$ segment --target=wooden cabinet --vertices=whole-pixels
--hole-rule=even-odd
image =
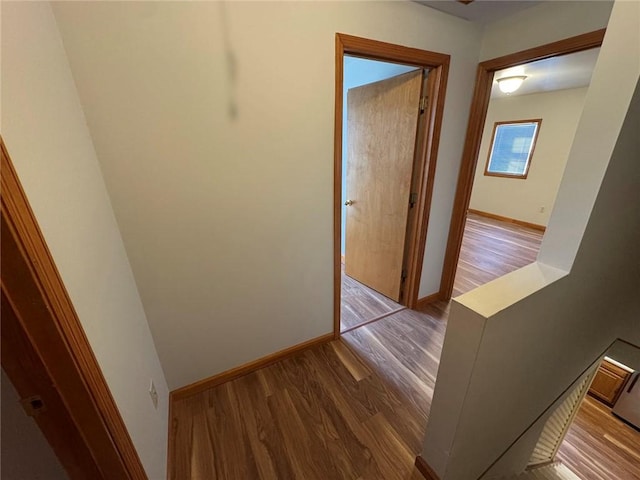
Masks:
[[[589,393],[609,406],[613,406],[629,378],[632,373],[610,362],[605,359],[601,364],[591,385]]]

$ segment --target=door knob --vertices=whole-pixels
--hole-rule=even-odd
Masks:
[[[354,201],[352,200],[347,200],[344,204],[345,206],[349,206],[353,205]]]

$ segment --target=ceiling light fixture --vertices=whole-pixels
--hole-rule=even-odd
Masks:
[[[519,89],[523,82],[527,77],[523,75],[518,75],[516,76],[509,76],[500,78],[496,80],[501,91],[508,94],[514,92]]]

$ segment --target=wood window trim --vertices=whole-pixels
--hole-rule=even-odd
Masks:
[[[1,282],[2,292],[11,303],[22,329],[45,367],[53,384],[57,390],[104,478],[141,480],[148,479],[140,459],[86,336],[13,166],[2,137],[0,137],[1,169],[1,205],[2,221],[7,237],[3,238],[3,258],[11,258],[11,262],[3,261]],[[47,315],[33,315],[35,304],[42,305]],[[57,447],[66,448],[65,442],[58,442]]]
[[[536,144],[540,130],[542,119],[537,119],[519,120],[495,122],[494,125],[484,170],[484,175],[487,176],[525,180],[527,178],[535,150]],[[531,147],[523,174],[512,174],[493,172],[489,170],[496,134],[499,127],[503,125],[528,124],[526,123],[536,123],[537,125],[533,138]]]
[[[341,266],[342,161],[343,85],[344,56],[348,55],[362,58],[409,65],[429,69],[428,94],[430,100],[425,113],[426,119],[422,141],[416,147],[416,159],[419,165],[413,172],[419,180],[416,205],[417,211],[409,231],[406,253],[407,262],[406,295],[406,305],[410,308],[415,308],[418,302],[419,286],[422,270],[439,143],[450,60],[450,55],[382,42],[340,33],[336,33],[335,42],[335,99],[334,142],[334,338],[340,338]]]
[[[478,65],[474,90],[456,190],[440,286],[440,297],[444,300],[449,300],[452,296],[456,271],[463,237],[467,211],[469,206],[480,146],[489,103],[493,78],[496,71],[526,63],[600,47],[607,29],[601,29],[594,31],[482,62]]]

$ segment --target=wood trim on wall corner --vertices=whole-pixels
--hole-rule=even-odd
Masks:
[[[170,396],[171,402],[180,400],[217,386],[243,376],[304,351],[310,348],[332,341],[334,337],[333,333],[329,333],[295,345],[242,365],[190,384],[171,391]]]
[[[2,218],[17,250],[7,271],[3,260],[2,288],[20,319],[21,325],[39,356],[66,405],[71,416],[105,478],[142,480],[147,478],[146,473],[88,340],[23,189],[2,138],[0,136],[1,170],[1,200]],[[37,305],[46,306],[46,316],[32,314]]]
[[[510,223],[534,230],[540,231],[544,233],[546,231],[546,227],[542,225],[532,223],[500,215],[482,211],[469,208],[467,212],[480,216],[501,221],[503,222]]]
[[[173,397],[170,391],[168,401],[168,427],[167,450],[166,473],[166,480],[173,480],[173,473],[175,453],[175,441],[178,424],[173,415],[174,410]]]
[[[335,84],[334,88],[335,94],[334,119],[334,209],[333,217],[334,223],[334,253],[333,298],[334,302],[333,309],[333,331],[334,339],[338,339],[340,335],[341,293],[342,264],[344,260],[341,254],[342,246],[342,125],[343,93],[343,60],[345,48],[342,35],[336,33],[335,42]]]
[[[415,462],[415,465],[417,469],[423,476],[426,480],[441,480],[438,476],[421,455],[417,455]]]
[[[473,97],[458,178],[441,280],[442,300],[449,300],[452,296],[455,277],[463,237],[466,214],[468,210],[481,141],[489,103],[494,72],[503,69],[534,61],[586,50],[601,46],[606,30],[602,29],[532,48],[482,62],[478,65]]]

